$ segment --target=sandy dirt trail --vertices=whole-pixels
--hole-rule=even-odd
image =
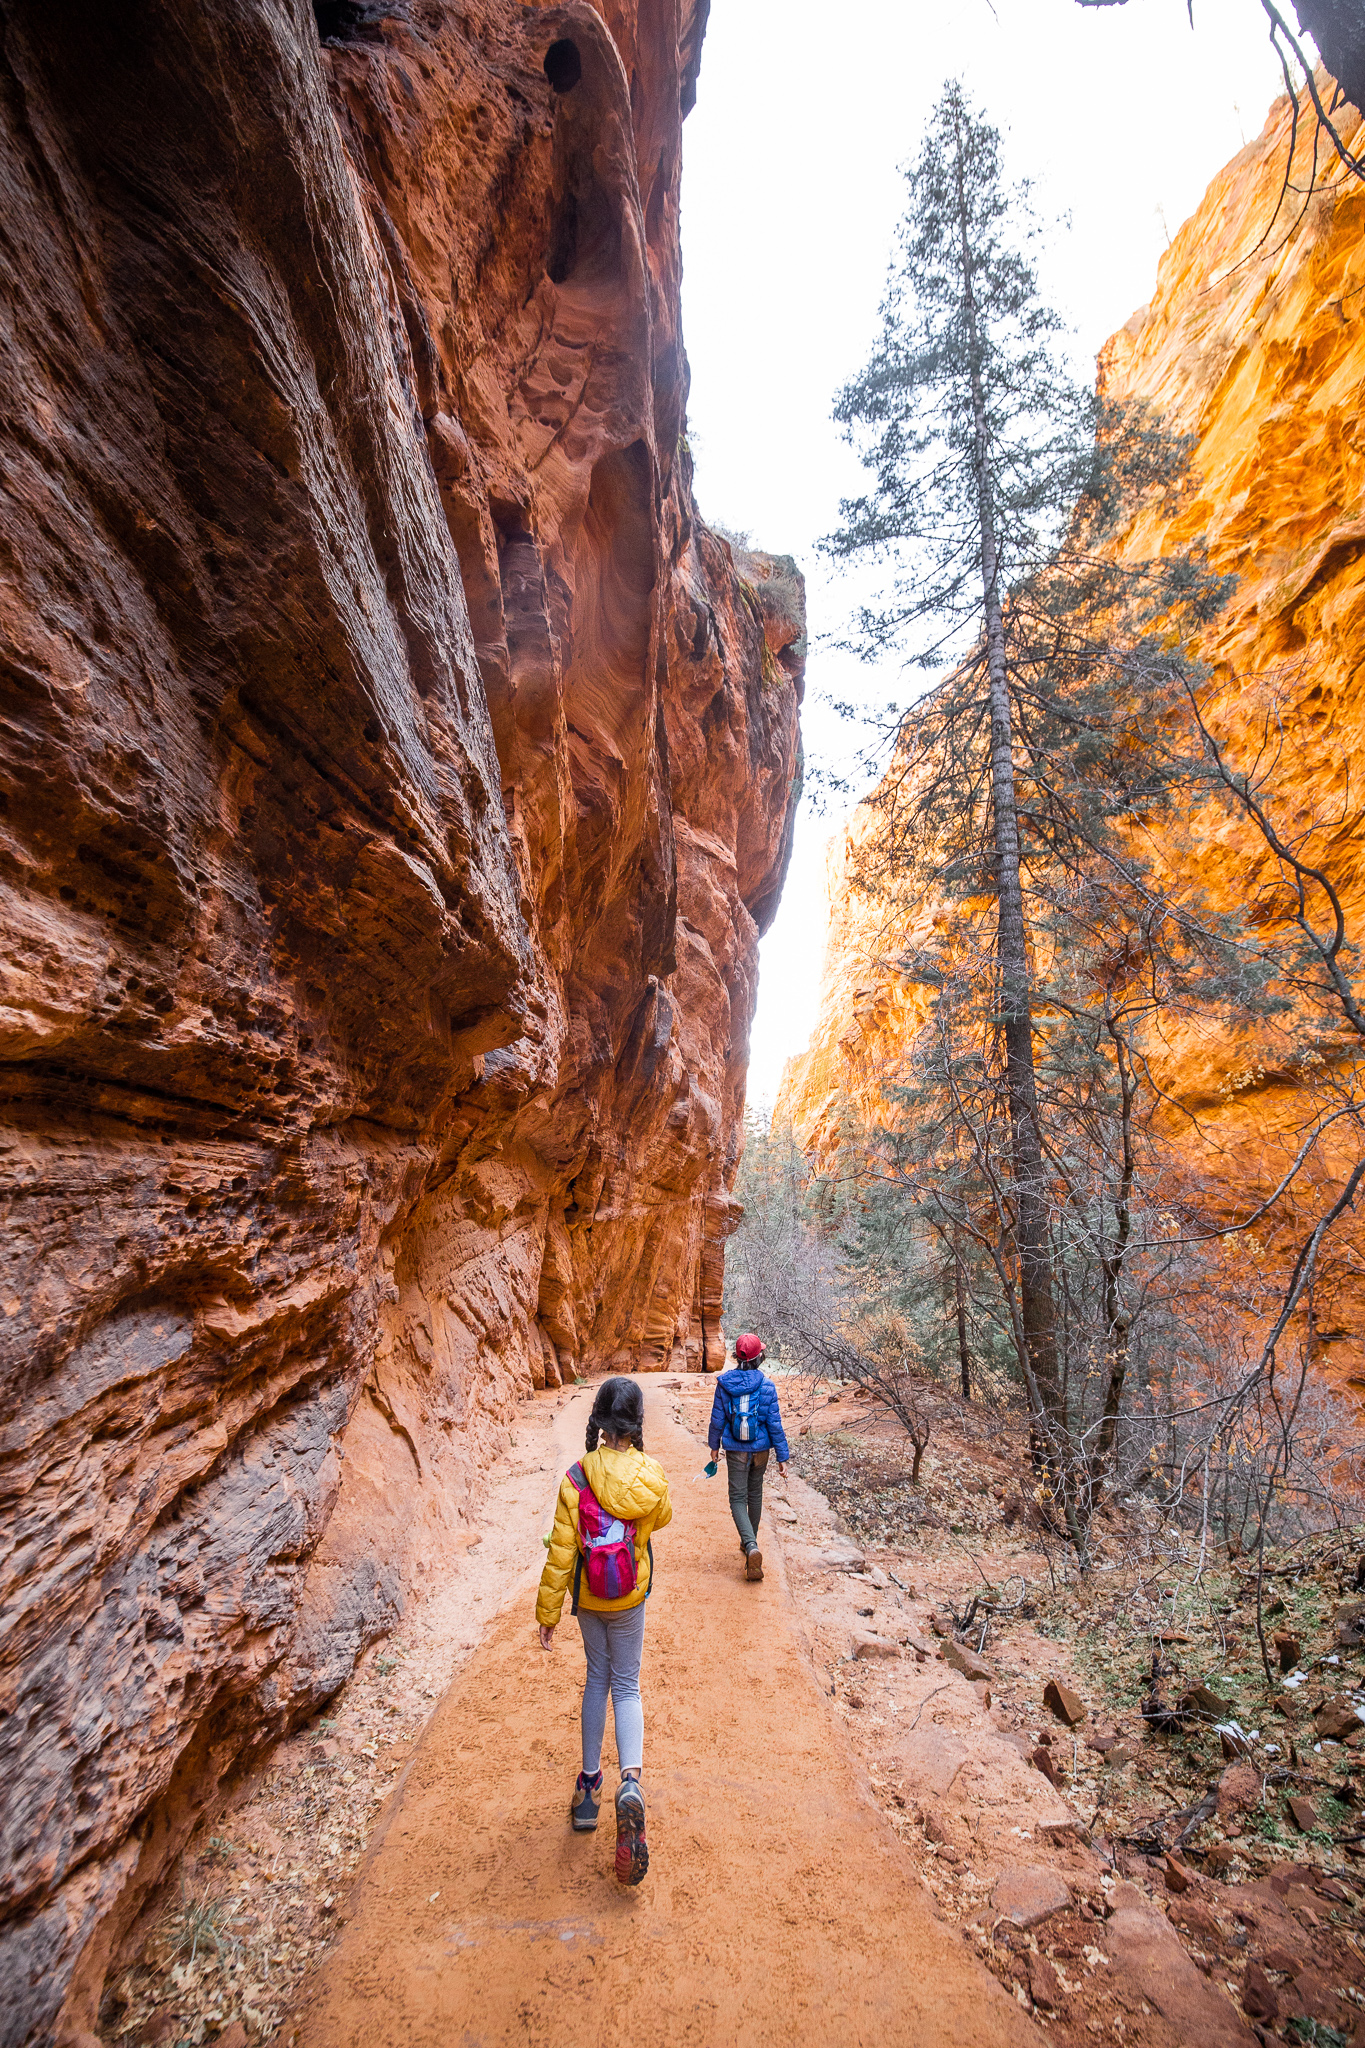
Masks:
[[[299,2048],[489,2048],[505,2042],[635,2048],[647,2042],[865,2048],[892,2042],[979,2048],[1038,2042],[1038,2031],[934,1913],[911,1858],[878,1812],[803,1651],[775,1534],[764,1520],[765,1582],[745,1582],[722,1479],[695,1479],[706,1453],[651,1388],[645,1442],[670,1473],[675,1520],[656,1540],[656,1590],[650,1600],[643,1679],[651,1872],[635,1891],[615,1884],[610,1806],[596,1835],[573,1835],[566,1815],[577,1759],[582,1642],[567,1612],[551,1655],[537,1648],[529,1599],[509,1604],[445,1696],[389,1805],[351,1898],[352,1920],[295,2017]],[[579,1452],[587,1401],[578,1398],[554,1418],[559,1471]],[[617,1782],[610,1728],[604,1763],[609,1788]]]

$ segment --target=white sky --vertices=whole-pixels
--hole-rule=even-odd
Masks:
[[[1046,219],[1066,214],[1043,273],[1049,296],[1075,326],[1077,352],[1086,359],[1150,295],[1160,254],[1220,167],[1257,133],[1282,82],[1258,0],[1195,0],[1192,32],[1183,0],[1129,0],[1127,5],[1087,9],[1062,0],[842,0],[712,0],[696,106],[683,131],[684,329],[693,373],[688,417],[703,515],[751,535],[755,545],[796,556],[807,576],[811,648],[804,720],[807,761],[848,766],[858,735],[829,708],[834,697],[876,703],[907,696],[908,685],[821,646],[848,613],[853,588],[816,558],[814,543],[837,523],[839,497],[857,488],[863,473],[830,420],[833,393],[868,355],[903,189],[898,167],[912,159],[945,76],[957,75],[1003,134],[1008,175],[1035,180],[1034,205]],[[763,945],[748,1100],[772,1104],[785,1059],[805,1046],[815,1022],[824,934],[824,846],[839,817],[802,806],[782,908]]]

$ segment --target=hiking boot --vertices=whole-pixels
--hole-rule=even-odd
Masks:
[[[761,1550],[756,1546],[748,1551],[746,1558],[746,1579],[750,1581],[761,1581],[763,1577],[763,1563]]]
[[[622,1781],[615,1798],[617,1833],[615,1860],[615,1874],[623,1885],[635,1885],[642,1881],[648,1870],[649,1858],[645,1832],[645,1804],[638,1780],[627,1778]]]
[[[598,1824],[603,1779],[601,1769],[590,1777],[581,1771],[578,1775],[571,1803],[571,1823],[574,1831],[595,1831]]]

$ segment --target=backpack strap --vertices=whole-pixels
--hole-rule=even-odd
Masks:
[[[578,1547],[577,1552],[572,1586],[571,1615],[576,1616],[580,1610],[580,1597],[584,1560],[583,1550]],[[581,1497],[585,1492],[591,1500],[596,1500],[581,1463],[577,1461],[568,1470],[567,1476]]]

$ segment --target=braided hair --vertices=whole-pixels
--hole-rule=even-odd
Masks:
[[[595,1397],[586,1430],[586,1449],[590,1452],[597,1448],[600,1434],[628,1437],[633,1447],[643,1453],[643,1395],[636,1381],[628,1377],[616,1376],[602,1382]]]

